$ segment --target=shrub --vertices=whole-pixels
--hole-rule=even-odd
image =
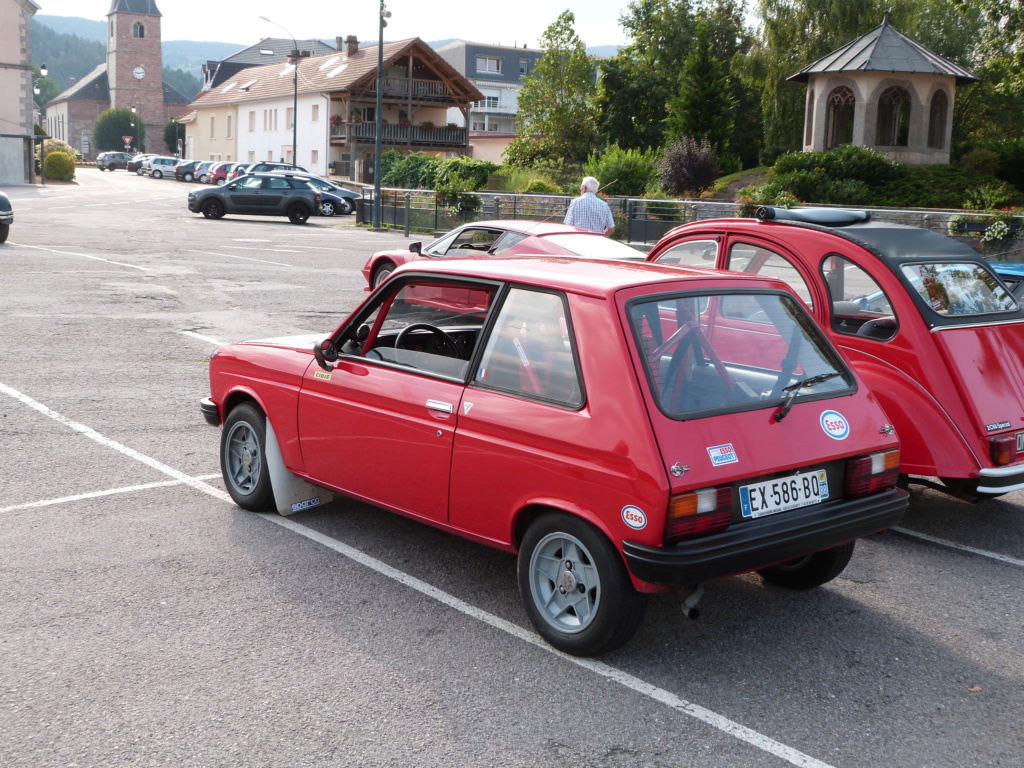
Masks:
[[[769,182],[758,186],[742,188],[738,193],[737,202],[741,204],[736,214],[741,217],[750,217],[759,206],[773,206],[785,208],[789,208],[799,203],[798,199],[780,185],[773,182]]]
[[[640,196],[657,174],[657,157],[655,152],[636,149],[621,149],[617,144],[613,144],[600,154],[590,156],[583,168],[584,174],[597,178],[608,190],[611,194],[625,196]]]
[[[456,178],[466,181],[472,189],[476,190],[486,188],[489,176],[497,170],[499,166],[493,162],[465,157],[460,157],[439,161],[436,169],[434,185],[445,185]]]
[[[1014,201],[1019,199],[1020,193],[1005,182],[996,182],[991,182],[970,187],[964,192],[962,207],[968,210],[984,210],[1004,208],[1011,205]]]
[[[903,207],[958,208],[963,206],[968,189],[993,182],[991,177],[970,172],[958,166],[938,164],[926,166],[908,166],[901,178],[879,186],[873,189],[873,203],[884,206]],[[1016,189],[1009,187],[1010,204],[1016,204],[1024,200]]]
[[[710,187],[719,174],[717,156],[707,136],[700,141],[681,133],[678,138],[668,143],[664,148],[662,157],[658,164],[659,181],[668,193],[678,195],[689,193],[697,195]]]
[[[73,179],[75,175],[75,162],[73,158],[70,154],[63,152],[56,151],[46,155],[45,164],[45,176],[50,179],[57,180],[65,180],[69,181]]]
[[[530,181],[520,190],[516,190],[526,194],[562,194],[562,189],[558,186],[546,180],[537,178]]]
[[[958,148],[961,153],[961,163],[968,156],[980,150],[987,150],[995,153],[999,159],[998,168],[992,173],[998,178],[1009,183],[1018,189],[1024,189],[1024,139],[991,139],[964,144]]]
[[[982,148],[969,152],[961,157],[960,164],[967,171],[989,175],[996,175],[1001,163],[999,155],[994,151]]]
[[[855,179],[873,186],[900,178],[904,172],[904,167],[900,164],[890,160],[880,153],[868,148],[850,144],[846,144],[831,150],[819,152],[794,152],[785,154],[777,159],[773,171],[777,175],[781,176],[799,171],[820,171],[831,179]]]
[[[762,147],[758,153],[758,161],[759,165],[769,167],[774,166],[778,158],[790,151],[784,147],[776,145]]]
[[[461,212],[470,212],[478,210],[482,207],[482,200],[478,195],[474,194],[471,185],[464,180],[455,177],[447,183],[436,187],[436,201],[439,207],[455,209]]]

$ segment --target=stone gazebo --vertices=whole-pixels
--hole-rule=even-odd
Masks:
[[[979,81],[969,71],[942,57],[890,26],[887,12],[882,24],[859,38],[806,67],[787,79],[808,84],[803,147],[804,151],[822,151],[850,142],[875,149],[894,160],[913,165],[948,163],[955,87]]]

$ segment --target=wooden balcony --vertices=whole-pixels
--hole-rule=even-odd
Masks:
[[[400,145],[422,147],[430,146],[439,147],[464,147],[468,145],[466,129],[441,127],[429,128],[418,125],[387,124],[382,126],[382,144],[390,146]],[[342,123],[338,125],[331,125],[331,142],[360,143],[375,142],[375,123]]]
[[[455,102],[456,98],[443,81],[431,80],[385,77],[383,81],[383,98],[401,100],[412,99],[416,101],[439,102]],[[365,92],[376,97],[376,82],[375,80]]]

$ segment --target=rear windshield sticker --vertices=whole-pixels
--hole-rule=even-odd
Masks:
[[[708,454],[712,462],[713,466],[718,466],[738,462],[738,457],[732,444],[724,444],[722,445],[707,448]]]
[[[827,435],[837,440],[842,440],[848,437],[850,431],[848,422],[841,414],[833,410],[829,410],[822,413],[820,419],[820,423],[823,430]]]
[[[621,512],[622,518],[626,525],[635,530],[640,530],[646,527],[647,523],[647,519],[645,513],[637,507],[632,505],[628,505],[623,508]]]

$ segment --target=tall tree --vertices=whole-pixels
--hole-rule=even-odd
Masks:
[[[144,144],[145,136],[145,128],[130,110],[122,108],[105,110],[97,118],[94,124],[92,142],[94,149],[100,151],[111,151],[124,150],[124,136],[133,136],[132,147],[140,147]]]
[[[518,100],[517,136],[506,150],[505,157],[512,164],[529,165],[539,160],[564,161],[581,166],[596,145],[595,70],[593,61],[587,54],[583,43],[574,30],[575,16],[566,10],[545,32],[540,41],[544,53],[538,61],[533,74],[525,78]]]
[[[685,60],[695,28],[694,10],[690,0],[632,0],[620,18],[620,24],[632,42],[614,57],[601,63],[600,89],[598,99],[601,131],[606,142],[625,148],[640,149],[658,147],[662,142],[668,102],[676,90],[679,64]]]
[[[682,134],[697,138],[707,137],[716,154],[720,156],[727,150],[733,127],[733,113],[735,102],[731,94],[729,78],[721,62],[715,55],[712,31],[706,22],[700,21],[697,26],[695,38],[681,72],[678,93],[669,103],[669,114],[666,120],[666,133],[674,138]]]

